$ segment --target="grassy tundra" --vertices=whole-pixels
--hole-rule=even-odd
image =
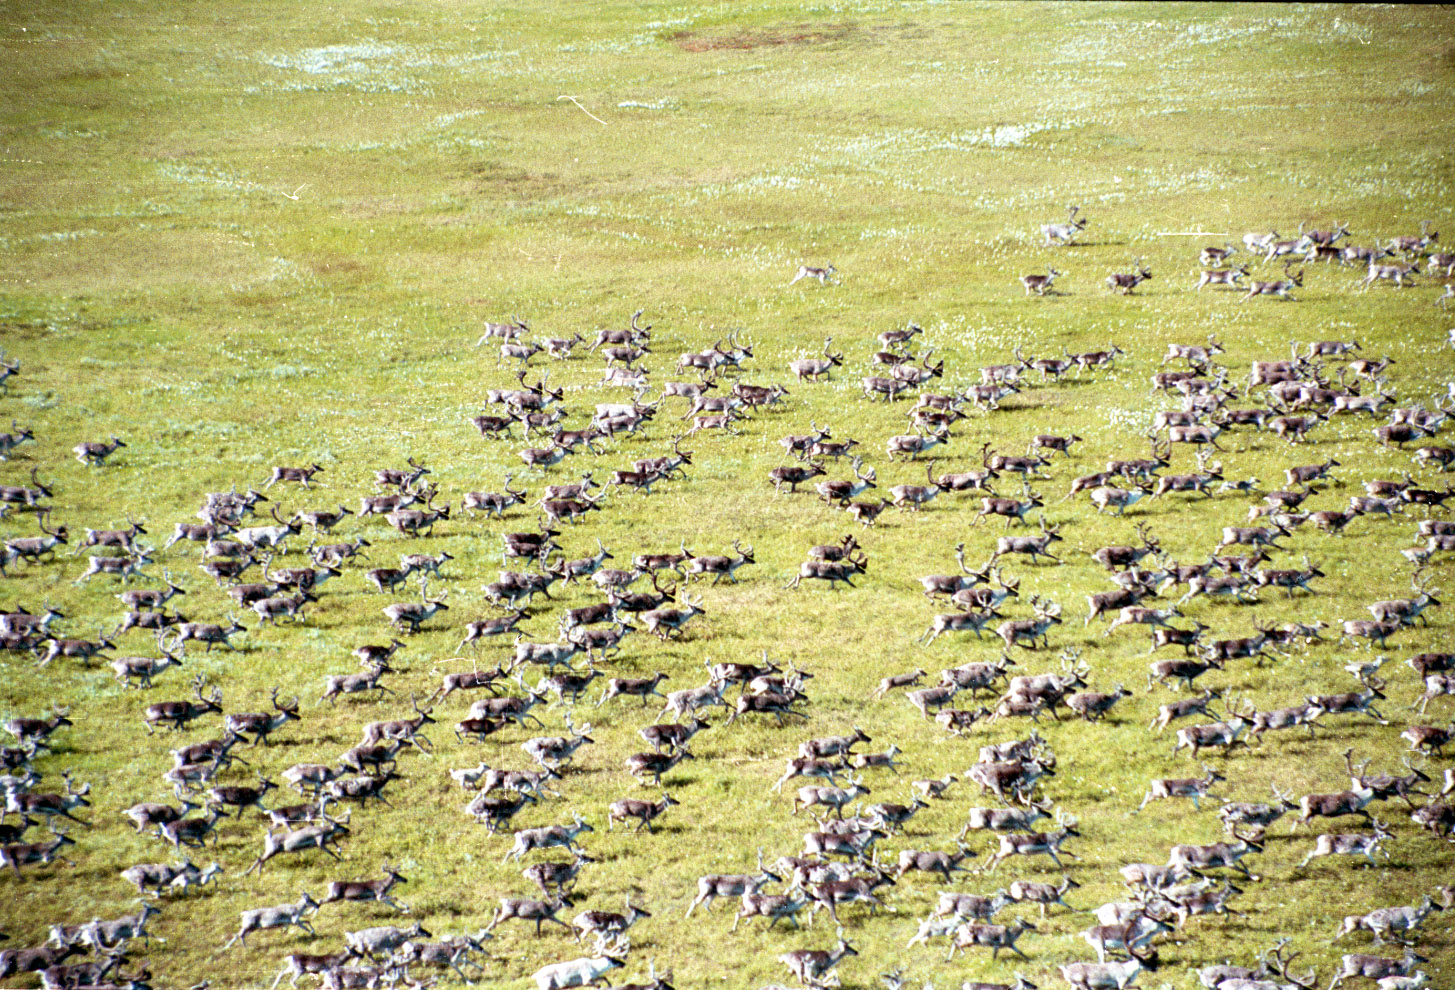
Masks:
[[[93,788],[70,860],[0,877],[0,926],[17,946],[44,942],[48,926],[129,912],[136,896],[119,871],[173,852],[117,815],[135,802],[167,800],[168,749],[220,731],[214,716],[180,734],[145,735],[141,711],[205,673],[232,713],[300,695],[302,712],[224,782],[336,758],[369,722],[400,717],[456,670],[467,621],[497,614],[478,590],[497,575],[502,531],[532,528],[535,509],[473,520],[458,509],[464,491],[498,490],[507,472],[532,492],[667,450],[687,403],[671,398],[644,431],[539,473],[520,465],[521,440],[483,440],[468,421],[516,369],[476,342],[485,322],[521,317],[537,340],[624,326],[637,308],[652,327],[653,396],[677,359],[734,332],[753,345],[741,379],[790,389],[783,403],[724,434],[694,435],[690,473],[643,496],[624,490],[561,538],[568,557],[691,550],[723,555],[737,538],[755,552],[734,583],[688,585],[706,609],[677,641],[630,635],[607,676],[669,675],[664,691],[702,684],[704,663],[770,657],[813,673],[806,722],[717,715],[666,783],[677,801],[646,835],[605,827],[610,802],[648,794],[622,767],[655,710],[589,690],[573,719],[594,728],[556,797],[522,812],[515,827],[567,822],[575,808],[593,825],[576,909],[643,905],[624,979],[672,967],[676,986],[754,986],[786,978],[778,953],[831,946],[832,929],[728,928],[729,906],[682,919],[700,874],[750,871],[756,855],[798,854],[808,817],[769,789],[802,739],[865,728],[872,752],[899,745],[903,771],[868,770],[869,801],[907,801],[910,780],[963,773],[981,744],[1024,734],[1018,719],[952,739],[894,692],[868,700],[883,675],[998,658],[999,642],[956,633],[918,644],[934,613],[917,578],[987,560],[1003,525],[970,527],[979,497],[943,493],[915,514],[889,510],[870,531],[805,492],[775,497],[767,472],[784,462],[778,438],[818,423],[859,442],[879,489],[979,466],[982,443],[1016,455],[1041,432],[1084,438],[1035,483],[1064,564],[1005,560],[1022,593],[1005,614],[1026,618],[1032,593],[1064,606],[1047,650],[1014,649],[1019,674],[1055,669],[1062,649],[1081,649],[1094,690],[1134,689],[1103,723],[1041,722],[1060,764],[1043,791],[1079,821],[1071,912],[1006,911],[1038,926],[1020,940],[1029,961],[903,947],[945,884],[911,873],[882,895],[894,914],[845,907],[845,986],[869,987],[895,966],[944,988],[968,979],[1059,985],[1055,966],[1092,957],[1079,938],[1092,907],[1124,893],[1116,868],[1222,837],[1213,802],[1158,801],[1129,818],[1152,778],[1196,776],[1201,766],[1146,726],[1171,691],[1146,692],[1145,635],[1083,622],[1086,595],[1111,587],[1090,553],[1147,525],[1174,561],[1201,560],[1258,498],[1235,493],[1145,499],[1119,518],[1060,496],[1111,457],[1144,457],[1153,414],[1176,401],[1147,387],[1168,344],[1221,339],[1230,383],[1245,382],[1250,363],[1320,339],[1358,339],[1405,404],[1437,402],[1454,373],[1436,276],[1359,291],[1360,268],[1310,262],[1295,303],[1195,287],[1198,250],[1256,231],[1347,223],[1358,245],[1451,225],[1455,21],[1447,8],[852,3],[679,5],[268,4],[150,2],[7,4],[4,19],[0,343],[19,364],[0,411],[35,432],[0,468],[0,483],[53,485],[52,518],[72,535],[141,518],[155,547],[213,491],[265,483],[274,465],[323,465],[312,489],[278,483],[268,493],[281,514],[357,504],[377,469],[421,461],[455,512],[417,541],[351,515],[334,532],[369,539],[371,559],[322,587],[303,624],[259,625],[198,570],[196,543],[153,555],[188,591],[177,607],[194,621],[244,620],[237,651],[193,649],[149,691],[123,691],[103,662],[1,655],[4,718],[69,705],[74,722],[35,763],[50,790],[65,769]],[[373,876],[387,857],[409,880],[396,894],[435,935],[479,930],[506,896],[532,896],[504,836],[471,824],[449,767],[526,767],[519,727],[472,746],[452,736],[471,699],[459,692],[437,706],[433,758],[405,755],[387,807],[355,808],[339,865],[315,851],[242,876],[262,847],[257,812],[222,821],[219,844],[191,856],[227,871],[202,891],[165,899],[147,959],[162,985],[270,983],[288,952],[336,952],[343,932],[393,921],[385,907],[330,903],[313,918],[318,934],[260,932],[223,953],[243,910],[321,896],[329,880]],[[1275,824],[1231,917],[1194,919],[1143,985],[1188,985],[1187,967],[1250,959],[1285,934],[1326,982],[1341,952],[1369,951],[1367,934],[1328,943],[1344,916],[1417,899],[1452,876],[1452,848],[1417,828],[1395,800],[1377,811],[1395,833],[1376,872],[1333,858],[1295,869],[1320,830]],[[1386,726],[1346,714],[1209,761],[1229,778],[1214,791],[1237,801],[1343,789],[1345,749],[1395,771],[1419,685],[1405,658],[1451,645],[1449,616],[1438,609],[1388,642]],[[944,371],[935,392],[976,384],[980,366],[1120,346],[1115,367],[1042,384],[954,425],[950,441],[914,463],[885,456],[911,402],[869,403],[859,391],[880,333],[913,321]],[[1414,509],[1393,521],[1365,515],[1337,538],[1301,528],[1271,566],[1318,565],[1313,594],[1263,592],[1257,607],[1194,598],[1184,609],[1216,638],[1251,635],[1252,624],[1363,618],[1368,602],[1408,595]],[[1414,476],[1436,490],[1450,478],[1374,443],[1368,416],[1322,423],[1300,447],[1244,427],[1222,437],[1224,476],[1280,487],[1285,466],[1339,460],[1333,479],[1306,507],[1342,508],[1366,479]],[[389,641],[382,597],[361,574],[414,551],[453,554],[429,592],[449,589],[448,608],[407,641],[388,695],[319,703],[325,675],[354,672],[353,647]],[[1346,689],[1364,644],[1315,646],[1262,665],[1237,660],[1204,680],[1263,710]],[[74,584],[85,564],[62,549],[57,562],[11,566],[0,603],[61,609],[58,635],[85,638],[120,621],[114,577]],[[486,981],[511,986],[579,949],[564,933],[505,924],[488,947]],[[599,385],[602,362],[579,345],[570,361],[531,358],[529,376],[564,388],[568,428],[630,391]],[[854,531],[870,563],[855,589],[784,588],[809,547]],[[975,791],[963,780],[882,847],[951,850]],[[1455,979],[1449,915],[1431,918],[1417,941],[1435,986]],[[1061,876],[1039,857],[953,880],[953,889],[989,893],[1015,879]],[[573,584],[520,623],[530,641],[554,639],[560,610],[599,600]],[[787,362],[821,353],[825,336],[846,356],[828,382],[796,382]],[[1072,247],[1046,246],[1040,231],[1077,204],[1090,223]],[[116,434],[127,444],[98,468],[77,463],[70,447]],[[1102,284],[1138,259],[1155,275],[1128,297]],[[1054,295],[1028,296],[1019,278],[1058,268]],[[16,511],[0,523],[6,539],[36,535],[34,516]],[[788,284],[798,267],[833,264],[835,279]],[[146,633],[126,632],[110,657],[150,651]],[[1450,586],[1449,555],[1427,568],[1433,588]],[[498,639],[477,650],[483,668],[510,653]],[[1283,272],[1239,252],[1256,280]],[[983,864],[996,845],[977,832],[968,840]],[[564,728],[563,707],[540,712],[551,735]],[[1423,721],[1444,725],[1452,702],[1440,698]],[[273,562],[300,567],[306,537]]]

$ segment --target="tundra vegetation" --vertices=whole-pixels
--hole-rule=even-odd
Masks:
[[[0,971],[129,955],[72,982],[249,988],[327,970],[334,986],[435,978],[442,984],[756,986],[784,981],[1035,986],[1188,985],[1194,971],[1229,965],[1291,984],[1344,971],[1455,981],[1451,786],[1451,470],[1450,260],[1455,18],[1447,8],[920,4],[344,5],[187,3],[62,3],[7,8],[0,274],[0,613],[4,791]]]

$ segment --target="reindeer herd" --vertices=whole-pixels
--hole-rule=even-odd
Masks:
[[[1233,257],[1240,252],[1231,242],[1203,247],[1197,258],[1202,269],[1194,289],[1225,287],[1243,293],[1240,303],[1259,296],[1273,296],[1296,302],[1292,292],[1302,287],[1307,265],[1318,262],[1337,263],[1340,267],[1362,266],[1366,273],[1356,284],[1362,292],[1383,281],[1397,288],[1415,287],[1414,275],[1455,277],[1455,253],[1437,251],[1438,233],[1430,230],[1431,222],[1422,220],[1420,234],[1395,236],[1383,245],[1377,238],[1371,247],[1337,242],[1351,235],[1348,223],[1339,222],[1333,230],[1306,230],[1304,221],[1298,224],[1298,238],[1283,239],[1278,231],[1250,232],[1243,236],[1243,253],[1265,265],[1285,257],[1283,278],[1268,280],[1247,279],[1252,260],[1233,268]],[[1066,222],[1042,225],[1043,247],[1071,246],[1090,223],[1077,205],[1071,205]],[[1110,273],[1104,281],[1108,291],[1127,296],[1154,276],[1141,258],[1136,258],[1129,271]],[[1019,279],[1027,295],[1044,296],[1060,292],[1052,284],[1066,273],[1049,266],[1045,274],[1031,273]],[[1448,282],[1435,305],[1444,307],[1455,294],[1455,288]],[[1293,269],[1295,255],[1303,262],[1297,273]]]
[[[988,426],[957,472],[937,471],[980,421],[1035,409],[1035,393],[1156,357],[1130,347],[1039,357],[983,366],[962,389],[930,390],[965,371],[913,350],[925,333],[916,323],[880,335],[859,388],[867,414],[891,420],[883,446],[818,425],[781,437],[782,464],[741,483],[825,517],[840,509],[859,526],[836,541],[807,547],[781,587],[743,535],[717,548],[610,547],[592,527],[593,513],[649,518],[655,487],[690,494],[689,470],[713,459],[682,444],[763,431],[795,408],[786,385],[750,383],[755,347],[735,333],[677,358],[672,382],[652,380],[653,331],[636,312],[627,329],[534,341],[524,320],[486,325],[476,347],[492,344],[520,387],[489,389],[473,427],[488,444],[528,441],[498,490],[447,494],[423,460],[377,469],[357,506],[282,508],[343,475],[334,465],[276,466],[260,486],[210,493],[159,549],[148,545],[147,519],[104,530],[54,521],[69,505],[63,484],[39,481],[0,487],[0,516],[39,533],[4,538],[0,569],[11,592],[0,625],[12,677],[34,686],[107,662],[122,693],[164,691],[203,656],[222,655],[221,685],[195,672],[189,696],[135,705],[137,737],[203,732],[156,772],[157,800],[116,808],[103,782],[74,782],[82,702],[7,721],[0,865],[18,891],[43,884],[64,919],[73,858],[94,856],[108,817],[173,846],[174,861],[129,864],[116,881],[141,895],[139,914],[55,922],[44,945],[0,951],[0,976],[59,986],[151,987],[151,917],[177,932],[220,886],[237,892],[295,862],[354,870],[353,838],[426,799],[421,781],[453,781],[468,797],[445,832],[496,850],[541,896],[506,895],[479,931],[437,937],[420,923],[351,930],[326,954],[281,954],[274,984],[316,977],[324,987],[422,986],[441,979],[504,981],[512,962],[489,946],[505,921],[523,921],[543,940],[559,928],[593,950],[535,972],[540,990],[607,983],[631,962],[632,934],[664,926],[666,904],[567,912],[614,872],[591,817],[653,859],[665,834],[694,828],[692,763],[729,754],[741,721],[770,729],[792,754],[768,795],[788,789],[780,824],[813,819],[799,849],[680,884],[686,919],[723,898],[740,905],[731,924],[798,930],[826,912],[839,933],[832,947],[786,950],[777,960],[804,987],[833,986],[859,953],[847,929],[905,932],[907,957],[943,938],[949,959],[1005,951],[1041,975],[966,987],[1026,990],[1056,976],[1077,990],[1121,989],[1196,952],[1201,929],[1249,915],[1248,887],[1296,883],[1341,856],[1380,871],[1401,847],[1447,862],[1441,843],[1455,841],[1455,768],[1447,766],[1455,653],[1426,651],[1386,670],[1386,656],[1441,607],[1434,581],[1455,549],[1455,524],[1443,521],[1455,452],[1438,442],[1451,408],[1400,401],[1390,359],[1363,359],[1357,340],[1315,341],[1238,370],[1219,339],[1171,344],[1151,374],[1152,391],[1178,403],[1151,416],[1140,448],[1072,478],[1083,437],[1037,432],[1022,454]],[[875,741],[867,732],[799,739],[813,710],[815,672],[764,656],[688,665],[668,659],[679,641],[718,638],[708,598],[744,586],[777,596],[875,594],[879,521],[892,508],[898,527],[935,512],[957,514],[964,535],[949,566],[918,581],[935,613],[904,664],[888,649],[860,721],[909,705],[906,736]],[[1145,693],[1161,693],[1145,739],[1201,775],[1150,778],[1139,805],[1108,796],[1073,808],[1061,779],[1080,759],[1068,724],[1095,733],[1133,713],[1142,683],[1097,673],[1098,652],[1142,634],[1148,640]],[[360,668],[319,673],[318,692],[233,711],[223,696],[246,691],[245,655],[290,637],[349,596],[371,600],[377,637],[352,649]],[[1399,527],[1419,513],[1410,548],[1370,566],[1370,576],[1409,583],[1405,596],[1370,602],[1363,616],[1270,624],[1257,615],[1264,595],[1315,602],[1328,582],[1318,546],[1364,526]],[[247,908],[221,951],[278,952],[324,917],[365,910],[412,914],[395,889],[410,882],[396,850],[376,877],[345,874],[279,905]],[[1332,981],[1378,980],[1381,990],[1435,985],[1416,949],[1423,925],[1455,900],[1431,875],[1429,895],[1411,906],[1382,906],[1373,882],[1330,938],[1400,943],[1404,955],[1346,954]],[[1101,868],[1091,841],[1111,816],[1166,820],[1183,801],[1217,810],[1225,841],[1171,844],[1162,863],[1119,864],[1127,898],[1094,909],[1075,893]],[[1369,266],[1362,288],[1452,266],[1429,230],[1367,249],[1337,246],[1349,227],[1247,236],[1247,253]],[[1243,749],[1282,746],[1281,738],[1359,740],[1343,753],[1349,790],[1298,795],[1240,765]],[[577,344],[606,362],[600,388],[631,388],[631,401],[601,401],[581,429],[566,429],[565,387],[527,382],[531,360],[578,361]],[[468,604],[448,573],[482,567],[484,555],[412,552],[375,567],[367,551],[421,545],[495,526],[503,568]],[[1314,987],[1280,939],[1257,958],[1194,972],[1208,990]],[[34,588],[92,550],[75,586],[113,585],[125,610],[109,634],[105,615],[35,600]],[[954,747],[984,740],[965,770],[905,781],[906,801],[891,800],[915,730]],[[1171,512],[1232,521],[1190,561],[1171,559],[1150,519]],[[336,755],[317,750],[319,713],[393,704],[396,717],[363,723],[361,742]],[[1069,625],[1055,575],[1087,556],[1113,585],[1088,597],[1083,623]],[[1287,455],[1284,489],[1236,473],[1239,453],[1260,433]],[[146,446],[114,437],[72,448],[87,473],[125,472]],[[454,652],[490,658],[422,685],[417,644],[464,635]],[[788,361],[795,391],[829,386],[850,360],[827,338],[820,355]],[[582,780],[607,776],[594,755],[635,739],[614,780],[621,795],[598,809],[585,804]],[[1085,503],[1137,542],[1078,547],[1066,529]],[[1097,960],[1051,964],[1059,917],[1088,912],[1096,922],[1079,934]],[[1402,775],[1354,763],[1368,733],[1409,743]],[[1402,480],[1361,473],[1349,450],[1363,444],[1410,457]],[[1203,286],[1241,286],[1232,243],[1202,248]],[[0,458],[47,457],[55,439],[17,423],[0,441]],[[894,917],[923,875],[953,889],[918,923]],[[609,457],[623,443],[658,445],[628,467],[567,471],[568,457]],[[1302,859],[1275,881],[1270,829],[1286,816]],[[958,837],[920,828],[973,786]],[[1260,711],[1242,684],[1271,670],[1286,704]],[[1349,656],[1342,692],[1291,670]],[[1067,222],[1042,228],[1046,246],[1070,247],[1089,222],[1072,206]],[[921,649],[989,652],[929,676]],[[271,773],[258,766],[281,738],[311,759]],[[1141,259],[1106,285],[1126,297],[1153,276]],[[1291,294],[1303,271],[1248,285],[1246,297]],[[1339,458],[1294,463],[1345,423]],[[1368,828],[1303,838],[1299,827],[1338,817]],[[912,479],[880,490],[873,451]],[[995,881],[1046,860],[1061,879]],[[833,265],[801,268],[794,279],[837,285]],[[1029,295],[1053,294],[1053,270],[1021,279]],[[244,856],[232,848],[261,814],[268,824]],[[604,710],[606,731],[577,719],[580,705]],[[1252,636],[1226,629],[1228,612],[1249,614]],[[1228,792],[1267,789],[1273,802],[1233,801]],[[1171,471],[1180,449],[1191,449],[1195,471]],[[643,987],[671,987],[653,962]],[[891,617],[912,637],[924,618]],[[174,577],[195,556],[202,579]],[[581,532],[596,548],[572,559]],[[156,648],[130,656],[139,633]],[[1359,484],[1342,509],[1334,490]],[[531,620],[550,614],[554,640]],[[348,541],[320,542],[351,525]]]

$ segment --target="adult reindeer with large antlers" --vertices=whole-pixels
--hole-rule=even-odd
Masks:
[[[1065,223],[1043,224],[1040,229],[1045,239],[1043,246],[1051,246],[1057,244],[1068,246],[1074,243],[1074,239],[1089,224],[1085,218],[1077,218],[1080,211],[1079,205],[1070,205],[1068,209],[1068,217]]]

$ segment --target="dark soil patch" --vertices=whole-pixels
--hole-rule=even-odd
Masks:
[[[693,31],[683,31],[670,36],[669,40],[685,51],[702,52],[718,50],[742,50],[793,45],[814,45],[840,40],[855,32],[854,25],[839,25],[827,27],[816,27],[808,25],[796,25],[784,27],[737,31],[719,34]]]

